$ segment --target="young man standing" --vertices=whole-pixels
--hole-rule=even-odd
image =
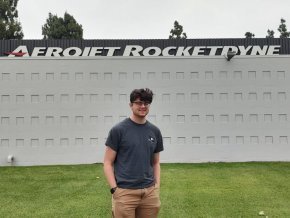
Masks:
[[[163,149],[163,144],[161,132],[157,127],[146,120],[150,105],[153,99],[153,94],[151,90],[147,89],[136,89],[131,92],[130,97],[130,107],[132,111],[130,118],[127,118],[116,125],[110,130],[106,143],[106,150],[104,160],[104,172],[108,182],[112,196],[112,213],[114,218],[157,218],[160,206],[159,192],[160,182],[160,169],[159,154]]]

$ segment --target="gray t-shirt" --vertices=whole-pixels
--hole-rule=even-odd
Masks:
[[[114,126],[110,131],[105,145],[108,146],[112,149],[117,152],[116,158],[114,164],[114,170],[117,186],[121,188],[134,189],[144,188],[148,187],[154,183],[153,162],[154,153],[157,153],[163,150],[163,142],[161,133],[159,129],[148,121],[144,124],[138,124],[134,122],[129,118],[126,119]]]

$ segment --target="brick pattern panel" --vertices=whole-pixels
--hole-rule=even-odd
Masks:
[[[108,131],[112,126],[130,115],[129,102],[129,95],[132,89],[142,87],[149,87],[155,92],[154,99],[148,119],[160,127],[163,133],[165,148],[161,158],[163,162],[243,161],[254,161],[289,160],[290,144],[289,110],[290,106],[290,59],[286,57],[236,57],[229,62],[222,57],[186,58],[126,58],[58,59],[1,59],[0,82],[0,165],[7,165],[7,155],[15,155],[15,165],[56,164],[85,163],[101,162],[104,154],[104,144]]]

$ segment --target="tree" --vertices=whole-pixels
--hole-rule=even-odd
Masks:
[[[285,21],[282,17],[281,19],[281,24],[279,26],[278,30],[280,33],[280,38],[288,38],[290,36],[290,32],[287,31],[287,28],[285,22],[286,24],[286,19]]]
[[[256,35],[250,32],[246,32],[245,35],[246,38],[254,38],[255,36]]]
[[[170,34],[172,35],[169,35],[169,39],[186,39],[187,37],[186,33],[184,32],[183,31],[183,26],[178,23],[178,21],[175,21],[174,24],[174,29],[171,29]]]
[[[266,38],[274,38],[274,33],[276,33],[272,30],[268,29],[267,32],[268,36],[267,34]]]
[[[74,17],[69,14],[65,11],[64,18],[60,17],[57,17],[57,15],[52,15],[50,12],[48,18],[46,22],[42,28],[42,34],[44,37],[44,39],[83,39],[83,32],[82,25],[78,24],[74,18]]]
[[[17,6],[18,0],[0,0],[0,38],[1,40],[6,39],[22,39],[24,35],[23,34],[22,28],[20,22],[17,20],[18,16]]]

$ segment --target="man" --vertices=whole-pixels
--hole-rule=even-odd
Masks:
[[[116,125],[110,131],[106,143],[106,148],[104,160],[104,172],[108,182],[112,196],[112,213],[114,218],[154,218],[158,216],[160,205],[159,193],[160,181],[160,167],[159,154],[163,149],[163,144],[161,132],[158,128],[146,120],[150,105],[153,99],[153,94],[151,90],[147,88],[145,89],[136,89],[131,92],[130,97],[130,107],[132,111],[131,116]]]

